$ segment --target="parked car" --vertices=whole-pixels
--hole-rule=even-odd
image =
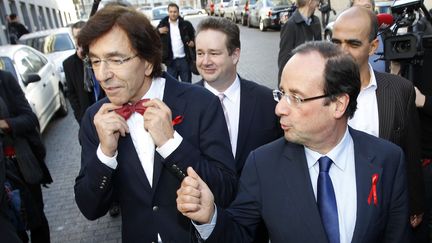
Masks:
[[[148,16],[151,21],[152,25],[156,27],[159,24],[160,20],[167,16],[168,16],[168,6],[166,5],[162,6],[155,7],[153,8],[150,14],[150,16]]]
[[[239,0],[230,0],[230,1],[225,9],[224,17],[229,19],[233,22],[236,23],[241,19],[236,17],[239,16],[240,16],[241,12],[241,8],[239,6]]]
[[[391,14],[391,7],[393,3],[393,1],[383,1],[381,2],[375,2],[375,13],[378,14],[384,13]],[[330,41],[332,37],[332,33],[334,22],[333,20],[332,22],[328,23],[325,29],[324,30],[324,39]]]
[[[56,67],[53,62],[40,52],[28,46],[19,45],[10,45],[0,46],[0,69],[10,72],[15,77],[23,91],[33,111],[37,115],[42,133],[51,119],[56,113],[60,116],[65,116],[68,111],[62,83],[60,81],[60,76]]]
[[[290,9],[292,4],[291,0],[258,0],[253,8],[250,8],[250,12],[248,18],[248,27],[259,27],[260,31],[265,31],[269,28],[276,29],[280,29],[281,26],[280,21],[280,14],[286,12]]]
[[[65,76],[62,64],[65,59],[74,54],[76,50],[76,46],[70,28],[59,28],[47,30],[34,32],[21,36],[18,43],[24,44],[30,46],[47,55],[48,58],[52,60],[55,64],[59,72],[61,77],[61,81],[66,91],[67,91],[67,85]]]
[[[236,18],[239,19],[240,19],[241,24],[244,26],[248,25],[248,19],[250,11],[250,9],[256,8],[255,7],[255,3],[256,5],[257,0],[239,0],[239,2],[240,14],[238,15],[237,16],[238,12],[236,12]]]
[[[225,12],[225,8],[227,7],[230,0],[215,0],[215,9],[214,9],[216,17],[217,16],[224,17]]]
[[[183,17],[189,15],[195,15],[202,14],[206,14],[206,11],[203,9],[196,9],[190,6],[184,6],[180,7],[180,15]]]

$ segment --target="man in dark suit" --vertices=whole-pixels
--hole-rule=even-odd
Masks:
[[[354,6],[339,15],[334,25],[332,41],[340,46],[345,51],[352,55],[359,66],[362,87],[358,99],[358,110],[353,118],[349,120],[349,125],[354,128],[397,144],[403,149],[406,159],[409,199],[410,197],[410,221],[413,228],[421,223],[424,210],[424,187],[420,160],[421,150],[419,134],[419,122],[415,104],[415,91],[411,82],[399,76],[390,74],[377,72],[373,70],[368,61],[369,56],[374,53],[378,45],[377,33],[378,27],[376,15],[371,11],[363,7]]]
[[[322,40],[321,28],[321,24],[319,18],[313,14],[320,1],[318,0],[296,0],[296,9],[292,15],[289,19],[286,24],[283,25],[280,34],[280,38],[278,60],[278,83],[280,83],[282,72],[285,65],[292,55],[292,50],[299,45],[308,41],[318,40]]]
[[[33,112],[20,86],[11,73],[0,70],[0,129],[3,137],[8,136],[8,144],[4,141],[3,146],[8,149],[5,155],[17,168],[20,178],[18,178],[27,189],[29,200],[21,199],[24,205],[26,217],[26,227],[18,232],[19,236],[24,242],[28,242],[29,240],[26,230],[30,230],[30,236],[31,242],[42,243],[50,243],[50,236],[49,225],[44,212],[44,205],[41,184],[47,184],[52,183],[52,178],[44,161],[46,153],[45,147],[40,137],[38,120],[36,116]],[[31,154],[26,156],[33,156],[37,161],[42,173],[42,177],[39,183],[28,183],[22,175],[24,173],[18,165],[16,143],[18,137],[23,139],[28,144],[22,152],[22,157],[26,153]],[[4,186],[2,183],[0,191]]]
[[[175,3],[170,3],[168,6],[168,16],[161,19],[157,27],[157,29],[160,35],[163,49],[162,58],[163,63],[167,66],[167,72],[175,78],[185,82],[191,83],[192,77],[190,65],[193,59],[190,49],[195,47],[194,41],[195,33],[193,25],[188,21],[179,16],[179,6]]]
[[[227,205],[232,201],[237,184],[233,157],[230,151],[228,133],[224,120],[222,108],[218,99],[202,87],[181,83],[161,71],[161,46],[158,34],[145,16],[133,9],[117,6],[110,6],[98,11],[87,23],[80,33],[78,39],[88,57],[97,79],[107,96],[89,108],[83,118],[80,131],[80,137],[82,144],[82,166],[75,185],[75,196],[77,204],[84,216],[93,221],[106,213],[113,198],[118,197],[121,209],[123,242],[190,242],[190,221],[176,210],[176,191],[179,187],[185,171],[188,166],[194,167],[215,192],[216,201],[222,205]]]
[[[83,60],[84,58],[81,47],[77,44],[77,37],[81,28],[85,25],[85,21],[79,21],[71,26],[72,32],[77,48],[76,53],[67,58],[63,63],[63,66],[68,87],[68,98],[74,111],[74,115],[78,123],[80,124],[82,118],[87,108],[98,100],[104,97],[103,91],[99,87],[97,82],[93,78],[93,72],[87,67],[85,65]]]
[[[272,91],[268,88],[251,81],[246,80],[240,77],[237,73],[237,66],[240,56],[240,31],[237,25],[224,18],[219,18],[209,17],[200,22],[197,28],[196,42],[197,52],[197,67],[203,79],[198,84],[203,86],[214,94],[223,97],[222,104],[226,111],[226,120],[230,133],[230,142],[232,147],[232,151],[236,161],[236,169],[239,177],[247,157],[252,150],[262,145],[270,142],[284,135],[280,126],[278,117],[274,113],[276,103],[272,96]],[[213,55],[212,52],[217,52],[221,54]]]
[[[180,212],[193,220],[200,236],[208,242],[251,242],[254,238],[257,224],[263,218],[269,232],[271,242],[279,243],[288,242],[406,242],[408,238],[408,203],[404,159],[402,150],[394,144],[348,127],[347,120],[354,114],[356,107],[356,99],[360,89],[360,78],[358,68],[353,59],[330,42],[309,42],[298,47],[284,69],[279,90],[274,91],[275,99],[279,101],[276,108],[285,137],[254,150],[249,156],[240,179],[238,192],[236,198],[227,210],[214,206],[212,193],[192,168],[188,168],[188,176],[182,181],[182,187],[178,190],[177,206]]]

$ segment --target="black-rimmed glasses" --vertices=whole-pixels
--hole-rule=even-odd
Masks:
[[[273,96],[274,100],[278,102],[284,97],[285,97],[287,102],[289,105],[294,104],[300,104],[309,101],[324,98],[332,96],[328,94],[313,97],[305,98],[301,98],[294,94],[286,94],[283,92],[279,90],[273,90]]]

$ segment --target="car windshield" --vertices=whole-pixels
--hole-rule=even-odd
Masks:
[[[267,0],[268,4],[268,6],[278,6],[291,5],[291,1],[289,0]]]
[[[166,8],[160,8],[158,9],[153,9],[153,20],[158,20],[163,18],[167,16],[168,16],[168,12]]]
[[[62,51],[73,50],[75,49],[73,42],[70,37],[67,33],[59,33],[61,34],[56,34],[28,39],[24,40],[24,44],[28,45],[46,54],[56,52]]]
[[[0,57],[0,70],[8,71],[8,72],[12,73],[16,80],[18,80],[17,75],[16,73],[11,59],[7,57]]]

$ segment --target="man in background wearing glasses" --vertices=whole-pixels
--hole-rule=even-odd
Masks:
[[[184,176],[184,171],[190,166],[196,169],[213,190],[218,204],[227,205],[232,201],[237,184],[234,162],[229,143],[228,133],[219,99],[203,88],[179,82],[161,71],[161,46],[158,34],[144,15],[132,9],[118,6],[108,6],[97,12],[82,29],[78,38],[100,84],[107,96],[88,108],[81,122],[80,137],[82,145],[82,166],[75,185],[75,196],[77,204],[84,216],[91,220],[99,218],[107,212],[114,198],[118,198],[122,214],[122,242],[190,242],[190,221],[176,210],[176,192]]]
[[[263,219],[272,243],[299,242],[305,243],[326,242],[334,243],[361,242],[408,242],[408,204],[404,158],[402,150],[394,144],[348,127],[347,120],[354,115],[357,103],[356,99],[360,89],[360,77],[358,68],[353,59],[333,44],[328,42],[310,42],[300,46],[293,51],[293,57],[289,60],[284,69],[279,90],[274,91],[275,100],[277,100],[276,113],[280,118],[281,127],[284,131],[284,137],[257,149],[250,154],[241,175],[237,196],[227,210],[214,206],[212,193],[192,168],[187,168],[188,176],[183,180],[181,188],[177,192],[177,208],[186,216],[192,219],[200,237],[208,242],[250,242],[255,238],[257,224]]]

